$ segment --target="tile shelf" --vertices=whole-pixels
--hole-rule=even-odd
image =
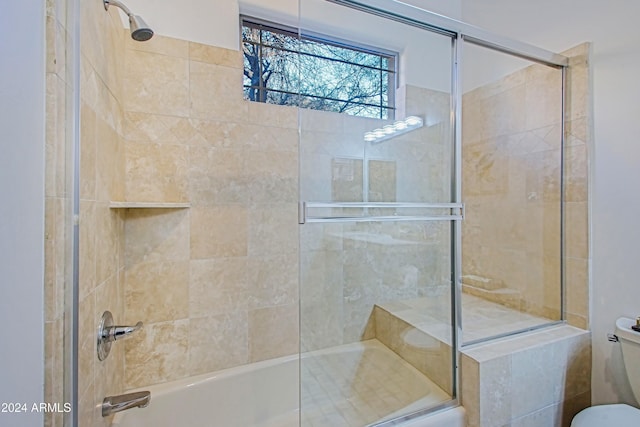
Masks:
[[[109,207],[112,209],[156,209],[183,209],[190,208],[190,203],[186,202],[141,202],[119,201],[111,201]]]

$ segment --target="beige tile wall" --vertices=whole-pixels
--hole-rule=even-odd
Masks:
[[[190,209],[128,209],[125,222],[125,321],[131,323],[141,320],[146,324],[140,336],[125,342],[126,388],[139,387],[298,352],[298,227],[297,223],[298,157],[297,109],[268,105],[252,105],[242,98],[242,65],[240,52],[157,36],[145,44],[127,41],[125,51],[124,108],[126,189],[124,196],[127,201],[190,202]]]
[[[449,395],[453,395],[452,350],[451,339],[443,340],[442,337],[437,338],[380,307],[376,306],[374,310],[375,322],[375,337],[383,344],[391,349],[406,361],[425,375]]]
[[[389,223],[330,224],[308,223],[301,227],[301,267],[300,284],[302,350],[313,350],[373,338],[375,334],[374,304],[428,295],[447,306],[450,274],[449,242],[450,231],[447,225],[432,223]],[[448,202],[450,196],[449,169],[450,165],[449,94],[410,86],[401,88],[398,95],[402,106],[396,117],[401,119],[408,115],[419,115],[427,123],[425,127],[374,146],[363,141],[363,133],[381,127],[390,121],[349,116],[342,114],[301,109],[300,172],[301,199],[307,201],[363,201],[368,188],[368,201],[387,202]]]
[[[68,191],[67,160],[68,151],[66,127],[67,120],[66,113],[67,86],[70,82],[67,72],[66,42],[71,39],[66,24],[66,1],[48,0],[46,6],[46,89],[45,202],[45,278],[44,282],[45,302],[44,316],[45,346],[45,369],[44,398],[46,402],[61,403],[66,402],[63,390],[65,368],[64,357],[64,319],[65,285],[69,282],[70,272],[70,261],[68,249],[70,244],[69,233],[70,221],[68,221],[71,201]],[[45,413],[45,427],[57,427],[63,425],[63,413]]]
[[[544,426],[569,427],[571,420],[576,413],[590,405],[591,387],[591,337],[589,332],[565,325],[548,330],[473,347],[462,351],[461,360],[461,401],[467,412],[467,427]]]
[[[589,328],[589,265],[591,258],[589,247],[590,236],[589,229],[589,173],[591,162],[589,149],[592,139],[592,113],[589,107],[591,104],[590,45],[586,42],[563,53],[571,59],[567,77],[568,83],[565,139],[567,148],[565,150],[565,234],[566,238],[565,255],[566,317],[570,324],[585,329]]]
[[[464,290],[524,311],[553,319],[559,319],[560,277],[559,263],[552,264],[560,249],[560,177],[561,105],[562,76],[559,70],[539,65],[533,65],[495,82],[466,93],[463,98],[463,199],[466,205],[466,216],[463,225],[463,276]],[[548,103],[548,108],[537,107],[536,94]],[[489,280],[467,281],[469,274]],[[490,283],[489,289],[481,283]]]
[[[157,37],[144,44],[127,42],[125,69],[126,201],[191,202],[190,210],[128,211],[126,223],[126,322],[147,321],[144,334],[126,343],[127,387],[138,387],[296,352],[298,348],[298,240],[297,207],[299,179],[306,200],[353,199],[353,180],[342,187],[336,174],[336,161],[354,161],[361,166],[364,155],[363,132],[382,125],[381,121],[315,111],[301,110],[303,163],[298,170],[298,110],[291,108],[252,103],[242,100],[240,53],[163,37]],[[303,240],[309,264],[302,263],[303,342],[306,350],[373,337],[372,304],[427,292],[418,283],[428,284],[432,291],[445,282],[430,268],[445,256],[430,246],[408,246],[434,236],[443,241],[448,232],[437,227],[408,227],[399,231],[406,239],[404,249],[348,239],[343,243],[324,243],[341,238],[331,235],[333,227],[304,226],[301,231],[316,241]],[[397,146],[380,146],[370,149],[372,197],[400,200],[429,200],[447,195],[442,169],[448,155],[446,139],[449,96],[438,93],[423,94],[417,87],[406,97],[413,114],[429,115],[434,125],[399,140]],[[380,230],[346,227],[343,231],[380,234]],[[177,342],[167,343],[157,328],[165,328]],[[392,192],[386,181],[391,170],[397,183]],[[330,259],[339,264],[323,263],[319,273],[312,267]],[[390,249],[399,253],[387,260]],[[386,267],[398,274],[383,274]],[[405,260],[408,251],[416,260]],[[425,264],[421,259],[425,257],[435,260]],[[364,257],[369,268],[361,268]]]
[[[124,196],[124,155],[122,93],[122,60],[124,36],[118,10],[114,8],[106,13],[101,2],[81,2],[80,12],[82,37],[80,64],[80,187],[79,304],[79,426],[110,426],[110,418],[102,418],[99,408],[105,396],[124,393],[124,347],[120,344],[114,344],[109,357],[104,361],[98,361],[96,350],[96,330],[103,312],[107,310],[112,311],[116,325],[124,322],[124,223],[122,213],[109,208],[110,200],[122,200]]]
[[[533,65],[495,82],[470,91],[463,96],[463,199],[466,205],[466,215],[463,227],[463,290],[526,312],[555,320],[560,319],[560,253],[561,191],[564,191],[567,301],[566,316],[571,324],[586,329],[588,316],[587,297],[588,232],[587,227],[587,144],[589,136],[589,120],[586,107],[588,92],[587,45],[582,45],[566,53],[572,57],[568,76],[569,90],[564,154],[561,150],[561,101],[562,77],[559,70],[539,65]],[[562,154],[565,158],[564,188],[560,187]]]
[[[122,44],[122,30],[118,15],[106,13],[100,2],[81,2],[81,25],[88,37],[83,37],[81,61],[81,183],[80,245],[79,364],[80,426],[109,425],[109,420],[103,419],[96,408],[105,395],[122,392],[122,373],[123,349],[116,349],[108,362],[97,362],[95,329],[102,310],[111,309],[117,317],[122,311],[119,295],[122,282],[120,230],[123,224],[117,214],[108,209],[109,199],[123,194],[121,128],[120,87],[118,81],[119,68],[117,58],[118,46]],[[66,340],[64,336],[64,315],[65,293],[71,282],[71,162],[71,140],[68,129],[71,117],[67,117],[67,102],[72,85],[72,67],[66,67],[73,37],[66,26],[67,6],[64,0],[47,1],[47,132],[46,155],[46,227],[45,328],[46,337],[45,350],[45,401],[64,403],[63,385],[65,369],[63,344]],[[45,426],[59,426],[63,425],[63,414],[45,414]]]

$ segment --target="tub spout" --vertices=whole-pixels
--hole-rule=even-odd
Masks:
[[[104,399],[102,405],[102,416],[106,417],[112,414],[132,408],[136,407],[143,408],[149,405],[150,399],[150,391],[141,391],[132,393],[114,396],[109,396]]]

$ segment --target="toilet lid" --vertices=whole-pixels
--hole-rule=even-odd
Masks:
[[[611,405],[603,405],[587,408],[576,415],[571,423],[571,427],[606,427],[610,426],[621,427],[633,427],[640,426],[640,410],[625,404],[613,404]]]

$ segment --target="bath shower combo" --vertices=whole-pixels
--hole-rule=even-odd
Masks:
[[[462,347],[565,324],[562,282],[564,89],[568,57],[485,33],[483,30],[396,1],[298,0],[300,29],[280,30],[263,20],[246,29],[245,45],[275,52],[279,40],[290,40],[300,50],[322,41],[300,39],[303,30],[313,32],[317,5],[325,18],[339,10],[362,28],[384,28],[380,42],[402,53],[403,79],[396,81],[397,67],[366,64],[361,69],[379,73],[379,85],[398,90],[378,95],[381,104],[387,96],[390,115],[385,119],[303,109],[293,112],[271,105],[241,104],[243,111],[255,111],[278,119],[266,123],[279,145],[279,132],[293,136],[290,150],[258,148],[259,154],[243,160],[238,174],[230,165],[223,178],[215,171],[218,152],[211,164],[187,161],[206,191],[192,192],[196,215],[200,206],[218,210],[220,192],[241,189],[241,194],[259,195],[258,187],[281,199],[263,201],[256,218],[244,214],[243,230],[233,248],[193,249],[190,237],[219,219],[190,221],[186,241],[187,279],[179,284],[188,318],[173,313],[145,319],[149,336],[141,340],[143,347],[126,351],[130,356],[121,372],[134,372],[145,363],[144,376],[150,372],[146,363],[157,356],[164,365],[161,375],[129,381],[127,394],[108,396],[102,401],[101,416],[114,416],[112,426],[204,426],[403,425],[415,427],[464,426],[465,410],[460,406]],[[252,117],[217,116],[242,101],[240,91],[229,91],[229,99],[208,100],[218,93],[218,77],[241,82],[239,67],[218,67],[194,59],[184,76],[185,99],[192,99],[184,123],[202,123],[218,132],[219,122],[239,129],[259,129]],[[466,397],[469,420],[479,416],[492,402],[471,393],[480,389],[481,362],[464,355],[465,367],[478,374]],[[113,319],[104,320],[99,333],[98,360],[105,358],[112,341],[124,338],[142,326],[113,326]],[[155,33],[140,17],[117,0],[102,0],[106,11],[112,5],[127,13],[132,40],[147,42]],[[147,89],[164,90],[164,85],[146,83],[162,75],[132,73],[123,96],[147,100]],[[188,352],[167,356],[168,342],[183,333],[174,332],[168,339],[155,333],[166,326],[183,331]],[[326,63],[349,63],[340,57],[343,41],[327,42]],[[290,258],[273,258],[278,247],[297,239]],[[279,332],[283,324],[297,329],[295,340],[285,341]],[[220,50],[221,56],[241,60],[242,51]],[[254,212],[256,207],[233,199],[244,212]],[[463,50],[475,67],[462,69]],[[284,270],[272,269],[274,261],[290,261]],[[161,288],[145,284],[144,292],[161,294]],[[289,59],[302,52],[280,46]],[[299,88],[280,88],[280,92],[300,96]],[[535,108],[512,111],[535,98]],[[207,268],[191,279],[191,265]],[[167,61],[184,64],[184,58],[161,55]],[[225,224],[216,224],[212,237],[222,233]],[[370,40],[370,34],[354,34],[354,40]],[[526,406],[532,414],[539,410],[537,401]],[[296,68],[298,56],[282,67]],[[366,56],[370,48],[358,47],[359,56]],[[295,223],[294,200],[298,201],[298,223]],[[146,61],[155,61],[156,54],[144,54]],[[133,58],[141,50],[127,46]],[[143,411],[127,410],[148,407],[152,394],[155,402]],[[259,168],[245,180],[246,169]],[[462,264],[463,245],[469,262]],[[471,213],[465,217],[464,197]],[[168,213],[162,221],[183,213]],[[526,210],[515,203],[526,200]]]

